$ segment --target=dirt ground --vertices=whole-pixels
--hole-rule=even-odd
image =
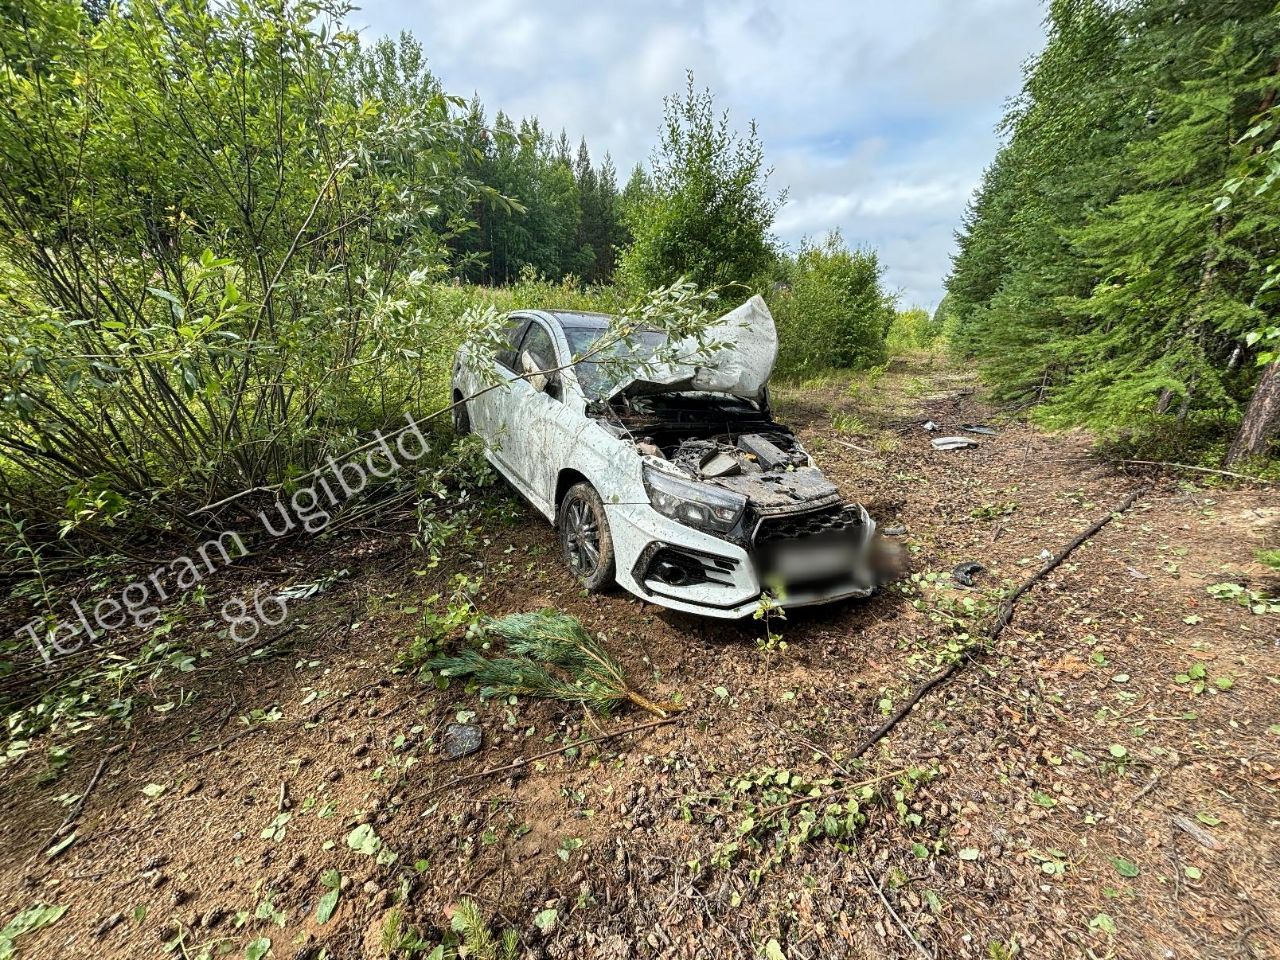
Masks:
[[[0,770],[3,850],[0,924],[36,903],[66,907],[59,920],[16,941],[19,958],[242,956],[269,938],[272,959],[410,957],[415,936],[434,946],[462,897],[476,901],[495,929],[515,928],[527,957],[974,957],[1259,958],[1280,956],[1280,618],[1206,591],[1222,581],[1280,596],[1254,551],[1280,543],[1280,496],[1273,490],[1128,474],[1090,459],[1085,435],[1046,435],[985,405],[967,376],[925,357],[896,362],[882,378],[838,378],[780,392],[778,407],[846,495],[866,502],[882,525],[903,525],[914,578],[873,598],[774,620],[786,646],[766,643],[763,623],[727,624],[668,613],[620,592],[584,597],[559,563],[551,527],[498,488],[484,528],[431,569],[401,531],[356,530],[272,559],[268,569],[231,573],[212,589],[241,590],[252,577],[286,583],[348,570],[247,657],[226,653],[199,617],[178,623],[173,634],[201,653],[194,672],[172,672],[135,693],[129,726],[87,717],[65,771],[42,785],[40,750]],[[395,667],[431,610],[440,613],[460,574],[478,609],[489,616],[556,605],[603,634],[638,686],[688,705],[670,723],[575,747],[571,744],[652,722],[636,711],[605,720],[550,701],[486,702],[457,683],[442,691]],[[1153,489],[1023,598],[995,649],[931,694],[858,764],[846,752],[984,627],[998,598],[1140,483]],[[859,801],[856,816],[810,829],[801,801],[811,784]],[[919,424],[932,417],[948,434],[971,422],[998,428],[975,448],[940,454]],[[483,749],[453,762],[440,751],[443,726],[460,718],[483,728]],[[50,858],[44,851],[83,793],[73,842]],[[986,567],[969,591],[940,576],[966,560]],[[569,751],[480,777],[474,775],[568,745]],[[337,881],[337,908],[323,925],[316,909]]]

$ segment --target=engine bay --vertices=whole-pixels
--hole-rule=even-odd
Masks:
[[[841,502],[838,490],[822,473],[789,428],[773,420],[767,408],[742,399],[716,394],[675,393],[638,397],[618,396],[602,410],[599,419],[618,435],[629,440],[640,454],[667,461],[690,479],[710,483],[746,496],[760,516],[818,508]]]

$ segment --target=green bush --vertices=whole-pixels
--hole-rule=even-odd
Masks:
[[[838,232],[833,232],[820,245],[805,241],[797,255],[784,261],[782,271],[787,280],[774,288],[768,299],[778,327],[780,340],[779,371],[786,377],[809,377],[831,368],[862,369],[880,364],[887,358],[886,337],[895,316],[895,299],[881,288],[882,268],[874,251],[848,250]]]
[[[935,314],[932,318],[926,309],[919,307],[913,307],[906,310],[898,311],[891,324],[886,340],[886,346],[889,353],[896,355],[901,353],[928,349],[934,346],[940,335],[940,325]]]

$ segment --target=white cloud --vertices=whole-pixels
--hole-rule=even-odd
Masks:
[[[547,129],[586,137],[595,157],[610,151],[624,178],[632,165],[648,158],[661,116],[661,98],[682,89],[689,67],[743,128],[751,117],[757,119],[777,188],[789,187],[789,202],[780,214],[776,232],[788,245],[838,226],[849,242],[879,249],[891,285],[901,288],[906,301],[932,305],[940,298],[953,236],[969,192],[997,146],[994,124],[1020,84],[1019,65],[1041,45],[1043,8],[1037,0],[820,0],[804,3],[773,0],[658,0],[589,7],[563,0],[532,4],[510,0],[474,0],[462,5],[433,0],[410,4],[387,0],[369,0],[353,19],[371,36],[408,29],[421,39],[434,71],[449,90],[467,97],[477,92],[491,114],[500,109],[514,116],[537,115]]]

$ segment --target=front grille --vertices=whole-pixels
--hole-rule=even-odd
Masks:
[[[794,515],[763,517],[756,527],[752,542],[757,548],[778,541],[800,539],[823,535],[853,533],[863,526],[863,511],[856,505],[850,504],[829,509]]]

